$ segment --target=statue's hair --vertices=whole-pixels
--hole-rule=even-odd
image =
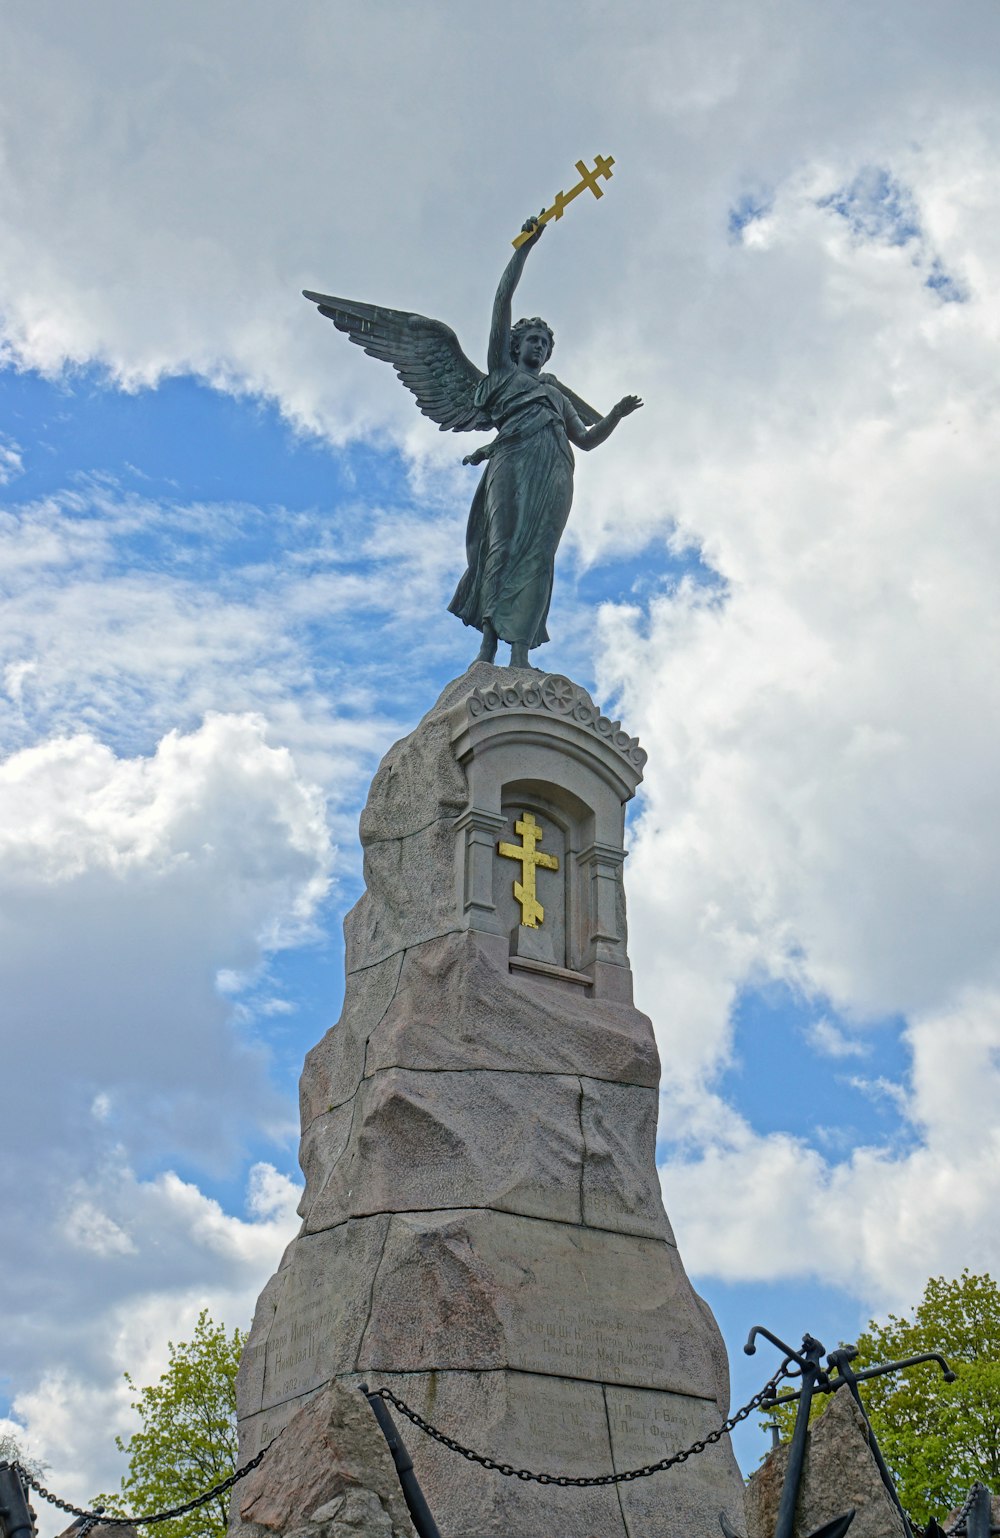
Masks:
[[[524,333],[530,329],[541,329],[545,331],[548,337],[549,345],[549,357],[551,357],[554,347],[554,334],[550,326],[539,316],[529,318],[522,318],[511,327],[510,352],[512,359],[516,362],[519,358],[521,339]]]

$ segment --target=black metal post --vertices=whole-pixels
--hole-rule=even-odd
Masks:
[[[14,1467],[0,1467],[0,1528],[4,1538],[33,1538],[34,1526],[20,1478]]]
[[[819,1363],[825,1349],[821,1343],[807,1334],[803,1339],[801,1356],[797,1358],[802,1364],[802,1383],[795,1425],[790,1445],[775,1530],[774,1538],[793,1538],[795,1514],[801,1480],[808,1428],[809,1409],[817,1376],[820,1371]]]
[[[957,1376],[950,1368],[945,1358],[938,1352],[928,1352],[861,1370],[854,1374],[854,1381],[858,1383],[927,1362],[936,1362],[941,1369],[944,1382],[954,1382]],[[840,1378],[832,1379],[822,1376],[818,1381],[818,1386],[822,1392],[834,1392],[846,1383],[846,1379]],[[776,1404],[785,1404],[795,1401],[798,1397],[798,1390],[776,1396],[770,1403]]]
[[[885,1487],[902,1521],[906,1538],[913,1538],[910,1522],[900,1500],[891,1474],[886,1464],[857,1387],[857,1378],[849,1364],[857,1352],[856,1348],[841,1348],[827,1356],[827,1363],[845,1380],[867,1428],[869,1447]]]
[[[978,1481],[972,1493],[966,1524],[966,1538],[990,1538],[992,1527],[991,1509],[992,1503],[990,1490]]]
[[[757,1335],[763,1336],[785,1354],[784,1370],[793,1362],[799,1366],[801,1388],[765,1399],[763,1403],[770,1408],[798,1401],[798,1410],[789,1452],[774,1538],[791,1538],[804,1457],[810,1400],[816,1392],[832,1394],[846,1385],[860,1410],[869,1436],[869,1445],[881,1478],[901,1519],[907,1538],[913,1538],[912,1529],[885,1462],[857,1387],[860,1382],[928,1362],[937,1363],[946,1382],[955,1382],[956,1375],[940,1352],[927,1352],[854,1372],[849,1363],[858,1354],[855,1347],[843,1347],[827,1356],[828,1367],[839,1375],[832,1378],[818,1366],[824,1348],[810,1336],[804,1336],[801,1354],[762,1326],[754,1326],[744,1347],[746,1354],[755,1355]],[[1000,1527],[991,1527],[991,1496],[986,1492],[984,1526],[974,1533],[970,1524],[965,1538],[1000,1538]],[[819,1530],[812,1538],[833,1538],[844,1533],[854,1515],[852,1510]],[[930,1534],[936,1523],[927,1528]]]
[[[364,1393],[388,1445],[397,1473],[404,1498],[419,1538],[441,1538],[440,1532],[428,1506],[414,1471],[411,1459],[385,1403],[379,1395],[371,1393],[366,1384],[359,1384],[360,1391]]]

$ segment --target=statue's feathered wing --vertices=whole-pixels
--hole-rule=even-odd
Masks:
[[[393,310],[303,290],[305,297],[367,354],[391,363],[401,381],[415,395],[419,409],[444,431],[489,431],[494,425],[491,418],[474,403],[475,390],[485,376],[465,355],[453,330],[444,323],[417,314]]]

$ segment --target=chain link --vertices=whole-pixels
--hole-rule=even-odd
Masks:
[[[644,1478],[678,1465],[705,1451],[708,1446],[715,1444],[773,1395],[779,1383],[789,1375],[786,1361],[778,1371],[752,1399],[714,1430],[684,1449],[655,1463],[622,1472],[597,1476],[582,1476],[574,1477],[520,1469],[478,1453],[440,1431],[387,1388],[371,1390],[370,1397],[378,1397],[390,1403],[411,1421],[417,1428],[448,1449],[490,1471],[543,1485],[580,1488],[616,1485]]]
[[[978,1492],[982,1487],[978,1481],[972,1485],[964,1504],[957,1514],[953,1523],[945,1530],[946,1538],[951,1538],[967,1526],[967,1520]]]
[[[51,1505],[77,1518],[85,1519],[92,1526],[122,1527],[154,1525],[182,1516],[203,1506],[226,1492],[259,1465],[275,1439],[271,1439],[251,1460],[215,1486],[189,1501],[158,1513],[141,1516],[115,1517],[76,1506],[58,1497],[48,1490],[18,1462],[0,1464],[0,1468],[11,1468],[18,1474],[23,1484]]]

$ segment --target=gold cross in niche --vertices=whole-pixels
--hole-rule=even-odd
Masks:
[[[532,812],[526,812],[515,823],[515,831],[522,836],[522,847],[502,841],[497,845],[500,856],[520,861],[522,865],[522,880],[513,882],[513,894],[521,904],[521,926],[536,928],[543,922],[544,910],[536,895],[536,870],[538,866],[554,870],[559,868],[558,857],[537,850],[536,845],[543,837],[543,830],[536,822]]]

